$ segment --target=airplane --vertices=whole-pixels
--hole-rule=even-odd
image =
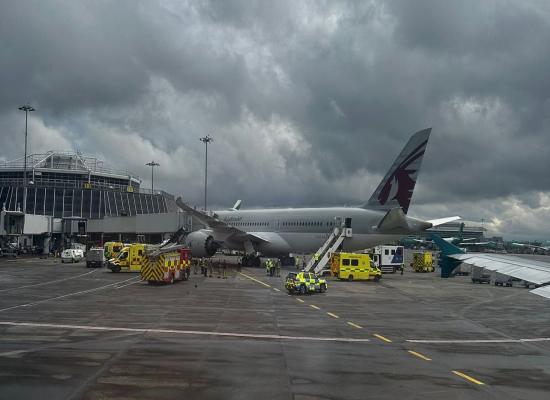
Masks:
[[[184,203],[180,196],[175,203],[203,224],[205,228],[189,233],[185,239],[185,243],[196,257],[212,257],[220,247],[230,250],[244,251],[248,255],[259,253],[265,256],[280,256],[295,253],[309,254],[318,250],[327,239],[335,227],[344,222],[352,224],[353,236],[344,240],[343,250],[350,251],[359,250],[394,241],[404,236],[422,232],[431,227],[459,219],[457,216],[426,221],[406,216],[431,131],[431,127],[413,134],[368,201],[357,207],[293,208],[280,208],[240,210],[240,202],[231,209],[216,211],[210,214],[195,209]]]
[[[535,286],[531,293],[550,299],[550,263],[536,260],[521,258],[516,256],[500,254],[474,253],[466,253],[461,249],[437,236],[432,233],[432,238],[441,251],[440,257],[441,273],[441,278],[447,278],[452,276],[454,270],[462,263],[468,264],[476,268],[482,268],[491,272],[504,275],[524,281],[528,287]]]
[[[545,252],[550,251],[550,246],[544,246],[543,244],[549,243],[547,242],[546,242],[539,246],[537,245],[528,244],[522,243],[514,242],[513,241],[512,246],[523,247],[527,247],[532,250],[534,251],[541,250]]]
[[[496,243],[492,241],[476,242],[472,242],[475,238],[463,238],[463,231],[466,223],[461,223],[458,232],[458,236],[448,237],[441,237],[441,239],[445,241],[454,245],[465,247],[470,246],[496,246]],[[420,245],[425,246],[433,244],[433,241],[429,239],[424,240],[415,238],[405,238],[401,241],[408,245]]]

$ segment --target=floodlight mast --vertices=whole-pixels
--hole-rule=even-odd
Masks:
[[[206,136],[199,139],[201,141],[205,143],[205,178],[204,199],[204,210],[206,213],[207,209],[207,175],[208,155],[208,144],[214,141],[214,140],[211,136],[207,135]]]
[[[154,194],[154,167],[156,166],[160,166],[160,164],[155,162],[156,161],[151,161],[151,162],[144,164],[151,167],[151,193]]]
[[[28,113],[30,112],[37,111],[28,103],[18,108],[18,109],[25,112],[25,133],[24,156],[24,163],[23,186],[23,212],[26,213],[27,191],[27,149],[28,127]]]

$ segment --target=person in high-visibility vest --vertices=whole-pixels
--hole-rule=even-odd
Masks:
[[[270,266],[269,259],[265,261],[266,272],[266,276],[269,276],[270,274]]]
[[[320,254],[316,253],[314,255],[315,262],[317,263],[319,260],[319,255]]]

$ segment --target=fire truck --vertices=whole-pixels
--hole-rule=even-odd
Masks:
[[[150,284],[161,283],[168,283],[173,284],[175,281],[188,280],[190,275],[191,259],[190,249],[184,248],[178,248],[176,249],[167,249],[167,251],[157,251],[149,254],[145,253],[144,261],[141,268],[141,276],[142,280],[146,281]]]

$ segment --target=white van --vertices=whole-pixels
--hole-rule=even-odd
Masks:
[[[63,263],[68,262],[72,262],[72,263],[81,261],[82,260],[84,256],[84,252],[82,250],[78,249],[67,249],[62,252],[61,257],[61,262]]]

